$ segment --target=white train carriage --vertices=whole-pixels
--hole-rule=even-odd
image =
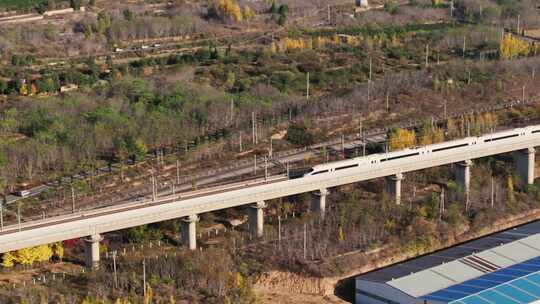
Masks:
[[[520,128],[516,129],[508,130],[490,134],[486,134],[478,138],[480,143],[495,143],[500,141],[525,135],[527,134],[527,129],[525,128]]]
[[[350,159],[348,160],[338,161],[330,163],[317,165],[311,168],[304,176],[314,176],[320,174],[331,173],[342,170],[354,168],[367,163],[367,157],[361,157],[359,158]]]
[[[375,154],[363,157],[358,157],[353,159],[340,161],[324,164],[314,166],[304,177],[314,176],[321,174],[332,173],[361,166],[368,167],[375,167],[384,162],[391,162],[401,160],[414,160],[415,157],[420,157],[431,154],[437,155],[437,153],[458,151],[471,146],[496,143],[522,136],[534,134],[540,135],[540,125],[536,125],[524,128],[519,128],[488,134],[478,137],[471,137],[434,144],[422,147],[410,148],[393,152]]]

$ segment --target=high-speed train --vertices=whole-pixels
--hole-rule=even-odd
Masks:
[[[471,137],[429,145],[421,147],[410,148],[398,151],[385,153],[381,153],[340,161],[333,162],[325,164],[317,165],[311,168],[303,177],[315,176],[321,174],[339,172],[337,171],[354,168],[359,166],[366,167],[364,166],[375,167],[379,164],[384,162],[388,162],[425,155],[434,154],[443,151],[448,151],[455,150],[456,152],[463,148],[478,145],[499,143],[511,140],[521,136],[529,136],[535,134],[540,137],[540,125],[529,126],[529,127],[513,129],[490,134],[478,137]]]

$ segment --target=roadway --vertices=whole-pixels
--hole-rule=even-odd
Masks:
[[[154,200],[135,201],[120,205],[73,214],[68,217],[51,218],[29,222],[20,227],[16,225],[6,226],[0,237],[0,253],[37,245],[109,232],[141,225],[251,204],[262,201],[339,186],[356,182],[408,172],[499,154],[540,146],[540,132],[496,141],[487,142],[459,148],[388,161],[374,165],[362,166],[313,176],[281,181],[280,180],[251,185],[241,185],[234,189],[217,191],[191,197],[184,197],[182,193]],[[493,133],[491,137],[498,137],[497,133]]]

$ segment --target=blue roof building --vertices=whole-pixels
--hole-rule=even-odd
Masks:
[[[540,303],[540,220],[515,228],[394,265],[356,277],[356,304],[365,304],[500,304]]]

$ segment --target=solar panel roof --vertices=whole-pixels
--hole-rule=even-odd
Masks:
[[[481,252],[505,244],[528,237],[532,235],[540,233],[540,220],[530,223],[464,243],[423,256],[412,259],[374,271],[361,275],[359,279],[383,283],[406,276],[427,269],[465,257],[477,252],[481,256]],[[499,265],[503,267],[515,263],[511,257],[498,256]],[[494,258],[493,254],[488,254],[490,258]]]
[[[496,303],[497,304],[528,304],[540,299],[540,272],[535,272],[523,277],[519,277],[489,289],[449,302],[451,304],[487,303],[490,304]]]
[[[529,303],[540,298],[540,257],[536,257],[526,261],[504,268],[480,276],[429,294],[422,297],[423,299],[455,304],[480,303],[486,302],[491,304],[495,303],[500,304],[508,303],[512,304],[521,303]],[[518,286],[523,284],[527,285],[524,290]]]

